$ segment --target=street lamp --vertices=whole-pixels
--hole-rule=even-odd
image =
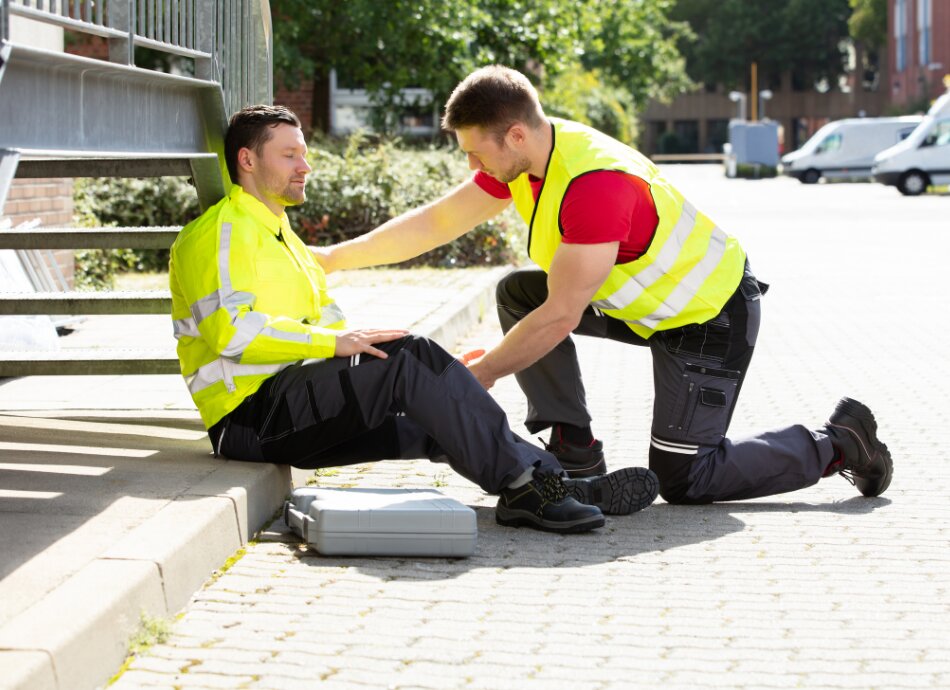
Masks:
[[[746,118],[746,107],[747,97],[745,93],[737,91],[731,91],[728,95],[730,100],[739,104],[738,109],[738,119],[744,121]]]
[[[765,102],[771,100],[773,97],[773,92],[767,88],[763,90],[759,91],[759,110],[761,120],[766,120],[765,109]]]

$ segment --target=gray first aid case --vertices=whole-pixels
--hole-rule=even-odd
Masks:
[[[464,557],[474,554],[477,536],[475,511],[458,501],[433,490],[330,488],[303,487],[294,490],[284,507],[284,522],[308,544],[324,555],[407,556]]]

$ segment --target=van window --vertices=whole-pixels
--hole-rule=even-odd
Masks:
[[[898,141],[902,141],[908,137],[914,130],[917,126],[913,126],[898,131]]]
[[[950,145],[950,119],[936,122],[932,131],[927,136],[921,144],[921,147],[932,146],[943,146]]]
[[[825,138],[818,146],[815,152],[817,154],[821,154],[827,152],[831,152],[840,149],[843,139],[842,135],[840,133],[836,133]]]

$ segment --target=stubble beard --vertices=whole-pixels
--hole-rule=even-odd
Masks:
[[[526,172],[530,169],[530,162],[527,157],[523,157],[515,161],[515,162],[508,170],[501,172],[496,179],[505,184],[509,184]]]

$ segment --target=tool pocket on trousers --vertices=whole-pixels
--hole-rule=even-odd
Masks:
[[[725,436],[731,409],[735,399],[740,374],[738,371],[708,367],[694,364],[686,364],[682,376],[682,380],[672,421],[663,437],[673,441],[680,441],[705,445],[717,445]]]

